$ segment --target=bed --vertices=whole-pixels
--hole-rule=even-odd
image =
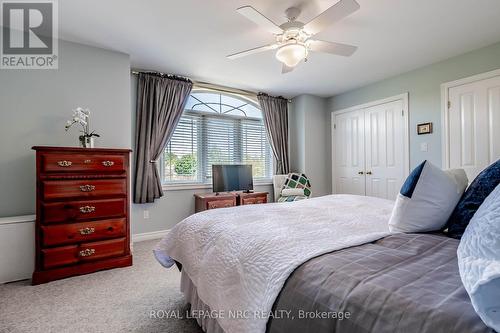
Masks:
[[[444,332],[492,332],[475,313],[458,274],[456,251],[459,241],[436,234],[390,234],[387,225],[394,202],[382,199],[345,195],[333,195],[297,202],[222,209],[195,214],[177,225],[160,243],[155,251],[156,258],[167,268],[177,262],[182,265],[181,287],[199,323],[206,333],[259,332]]]

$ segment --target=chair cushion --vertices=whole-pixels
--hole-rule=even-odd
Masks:
[[[300,188],[286,188],[281,190],[281,196],[305,196],[304,191],[304,189]]]
[[[424,161],[411,172],[402,187],[396,201],[389,223],[389,228],[391,232],[421,232],[440,230],[445,224],[464,191],[463,181],[458,181],[453,177],[427,161]]]
[[[308,199],[308,197],[304,196],[300,196],[294,195],[296,196],[280,196],[282,197],[278,198],[278,202],[290,202],[297,201],[305,199]]]
[[[498,160],[480,173],[474,180],[465,192],[452,213],[446,224],[446,233],[451,237],[460,239],[464,232],[469,222],[485,199],[495,188],[500,182],[500,160]]]

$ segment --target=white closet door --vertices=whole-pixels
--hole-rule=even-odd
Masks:
[[[396,197],[405,179],[405,132],[403,108],[403,100],[396,101],[375,106],[365,109],[365,132],[366,166],[366,195],[371,196],[394,200]]]
[[[449,168],[464,168],[471,182],[481,170],[500,158],[500,76],[491,78],[450,88],[448,93],[450,105],[447,116],[448,122],[448,134]]]
[[[365,163],[364,134],[364,111],[360,110],[341,114],[335,116],[335,121],[336,127],[334,131],[333,143],[334,149],[334,167],[335,171],[334,182],[334,193],[365,195],[365,175],[364,177]]]

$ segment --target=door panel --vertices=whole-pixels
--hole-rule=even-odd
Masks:
[[[447,116],[448,122],[448,133],[449,168],[463,168],[466,172],[470,182],[474,179],[480,171],[500,157],[500,76],[451,88],[448,90],[450,105]]]
[[[364,111],[355,111],[347,113],[336,115],[335,119],[336,129],[334,129],[334,149],[335,153],[334,166],[335,170],[334,185],[334,193],[365,195],[365,180],[364,171],[365,167],[364,126]]]
[[[402,113],[403,107],[403,101],[400,100],[375,106],[365,109],[365,127],[366,163],[366,195],[371,196],[394,200],[403,182],[406,173],[405,168],[404,153],[405,149],[404,144],[405,130],[404,117]]]
[[[487,95],[488,101],[488,113],[490,122],[489,125],[489,135],[490,133],[489,141],[491,145],[490,149],[490,153],[489,162],[492,163],[497,160],[500,156],[500,86],[496,86],[488,89]]]

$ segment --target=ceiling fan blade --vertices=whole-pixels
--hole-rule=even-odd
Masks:
[[[262,27],[268,31],[274,34],[280,34],[284,31],[280,27],[265,16],[259,12],[251,6],[244,6],[237,9],[237,12],[244,16],[258,25]]]
[[[322,41],[318,40],[308,40],[309,49],[313,51],[320,52],[349,57],[357,50],[357,47],[351,45],[339,43]]]
[[[321,31],[340,20],[358,10],[361,6],[354,0],[340,0],[340,1],[323,12],[317,16],[308,23],[304,25],[304,30],[311,34],[315,34]]]
[[[253,54],[275,49],[279,46],[275,44],[270,44],[272,45],[267,45],[250,49],[232,54],[227,56],[227,58],[232,60],[235,59]]]
[[[294,70],[295,67],[290,67],[285,64],[283,64],[282,67],[282,74],[285,74],[290,72]]]

